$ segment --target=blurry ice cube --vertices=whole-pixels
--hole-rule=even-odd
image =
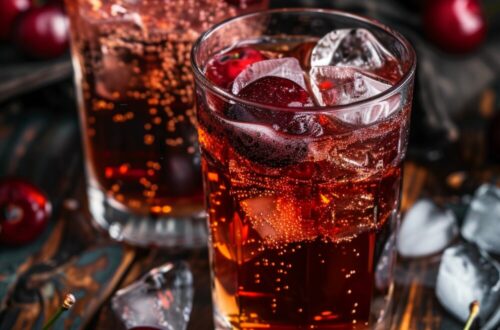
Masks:
[[[445,250],[438,272],[436,287],[436,294],[438,299],[443,306],[457,318],[465,322],[469,314],[469,307],[472,301],[478,300],[481,306],[480,315],[481,322],[484,326],[480,329],[496,329],[494,325],[497,312],[500,301],[500,265],[475,245],[467,243],[451,247]]]
[[[126,97],[127,91],[132,90],[136,87],[134,83],[135,79],[133,79],[134,75],[131,65],[125,60],[130,54],[130,50],[123,48],[109,48],[102,46],[105,51],[102,56],[102,60],[94,65],[94,68],[96,76],[96,91],[99,96],[105,99],[110,100]]]
[[[138,326],[155,326],[169,330],[182,330],[186,329],[192,307],[193,293],[193,280],[191,272],[188,265],[183,262],[174,264],[169,263],[157,268],[153,269],[138,281],[121,290],[116,293],[112,300],[112,307],[117,316],[120,318],[127,328]]]
[[[469,208],[466,214],[464,224],[461,231],[464,238],[477,244],[482,248],[493,253],[500,254],[500,189],[490,184],[484,184],[476,191]]]
[[[311,61],[311,66],[348,66],[368,70],[380,68],[385,65],[387,61],[397,62],[396,58],[382,45],[372,33],[365,29],[341,29],[332,31],[319,40],[312,52]]]
[[[232,93],[236,95],[245,87],[256,80],[266,76],[272,76],[286,78],[293,81],[306,90],[307,90],[302,70],[300,64],[296,58],[283,58],[281,59],[274,59],[257,62],[252,64],[239,74],[233,82]]]
[[[372,74],[354,68],[327,66],[322,67],[313,67],[310,71],[311,89],[318,104],[324,106],[343,105],[363,100],[381,93],[390,88],[390,84],[382,81]],[[342,121],[352,124],[369,124],[382,119],[386,118],[400,108],[401,100],[400,94],[395,94],[390,97],[382,101],[342,111],[335,112],[335,116]]]
[[[458,226],[454,215],[451,210],[443,210],[439,208],[430,200],[426,199],[422,199],[414,204],[412,208],[408,210],[405,216],[400,229],[397,241],[397,248],[399,253],[405,257],[420,257],[436,253],[447,247],[458,235]]]

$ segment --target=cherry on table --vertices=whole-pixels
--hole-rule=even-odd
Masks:
[[[233,49],[228,52],[216,55],[207,63],[206,74],[207,78],[218,86],[227,89],[237,76],[247,67],[252,64],[266,59],[264,55],[259,51],[249,47],[242,47]]]
[[[481,3],[477,0],[428,0],[425,4],[423,10],[423,27],[425,30],[428,38],[441,48],[447,51],[457,53],[462,53],[470,51],[478,47],[484,40],[486,36],[486,20],[481,8]]]
[[[51,214],[51,204],[45,195],[40,190],[30,183],[14,179],[10,179],[0,182],[0,243],[10,245],[21,245],[32,241],[38,237],[45,228]]]
[[[69,43],[69,25],[67,17],[63,11],[59,6],[52,4],[32,9],[20,17],[19,21],[15,28],[14,35],[14,40],[18,47],[28,55],[38,58],[47,59],[59,56],[67,51]]]

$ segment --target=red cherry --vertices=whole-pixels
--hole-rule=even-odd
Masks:
[[[275,168],[288,166],[300,162],[307,153],[307,144],[301,136],[317,136],[321,134],[322,129],[313,116],[306,116],[290,111],[271,111],[257,107],[235,104],[227,109],[225,113],[226,117],[237,122],[238,129],[227,129],[228,140],[238,153],[253,162],[266,166]],[[255,102],[282,107],[296,107],[313,106],[312,101],[307,91],[293,81],[285,78],[270,76],[266,76],[251,83],[238,93],[239,97]],[[259,127],[246,124],[259,124]]]
[[[487,29],[485,18],[478,0],[428,0],[423,11],[423,26],[429,39],[444,50],[456,53],[462,53],[470,51],[476,48],[482,43],[485,38]]]
[[[298,107],[313,106],[313,103],[309,95],[309,93],[296,83],[288,79],[279,77],[270,76],[266,76],[251,83],[241,90],[238,94],[239,97],[255,102],[280,107]]]
[[[10,179],[0,183],[0,243],[11,245],[21,245],[32,241],[39,236],[46,226],[51,213],[51,205],[47,198],[41,191],[31,184],[23,181]]]
[[[231,51],[214,56],[207,64],[206,73],[207,78],[217,85],[224,88],[228,88],[229,86],[240,73],[249,65],[266,59],[264,55],[257,50],[247,47],[245,47],[232,49]]]
[[[0,40],[4,40],[8,39],[12,31],[14,22],[17,17],[22,13],[26,11],[32,7],[32,2],[29,0],[0,0]]]
[[[31,56],[44,59],[57,57],[63,54],[68,49],[69,40],[68,19],[60,7],[55,5],[47,5],[42,7],[36,8],[29,11],[21,17],[18,25],[15,30],[14,39],[19,48]]]

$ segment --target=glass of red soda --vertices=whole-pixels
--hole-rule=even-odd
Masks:
[[[398,33],[373,20],[337,11],[308,9],[279,9],[240,16],[215,26],[200,37],[192,49],[192,63],[196,84],[198,131],[207,211],[209,216],[211,264],[216,329],[385,329],[389,326],[395,255],[394,245],[398,219],[402,165],[407,145],[416,59],[414,51],[408,41]]]
[[[65,5],[70,20],[75,83],[84,149],[88,206],[91,215],[96,224],[114,239],[141,246],[194,247],[207,245],[200,160],[197,143],[194,103],[194,81],[190,68],[190,49],[201,33],[215,23],[242,13],[268,8],[268,0],[150,0],[146,1],[124,0],[66,0]]]

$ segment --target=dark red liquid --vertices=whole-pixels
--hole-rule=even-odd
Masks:
[[[216,329],[380,329],[385,329],[392,285],[392,270],[394,258],[392,235],[396,227],[401,175],[401,160],[405,151],[410,103],[401,104],[401,109],[390,117],[370,125],[358,126],[343,122],[327,114],[313,115],[316,124],[321,125],[321,131],[301,128],[299,135],[271,125],[276,122],[284,128],[293,117],[289,112],[275,113],[272,118],[256,109],[246,108],[252,116],[240,114],[238,108],[226,106],[211,93],[199,98],[198,108],[199,130],[206,195],[211,234],[214,300],[219,318]],[[255,114],[266,120],[255,123]]]
[[[87,159],[87,166],[90,188],[104,195],[107,202],[117,209],[129,210],[138,215],[184,217],[202,210],[202,188],[195,118],[193,77],[190,68],[190,53],[192,45],[200,33],[215,23],[238,13],[266,8],[269,2],[264,0],[234,4],[221,0],[182,1],[174,2],[159,0],[135,3],[126,9],[113,2],[107,2],[94,5],[90,1],[68,0],[67,5],[73,32],[73,56],[78,64],[77,81]]]
[[[87,73],[84,89],[84,103],[86,124],[87,146],[93,174],[101,189],[128,208],[144,213],[183,213],[182,207],[192,203],[199,204],[202,197],[200,163],[197,153],[197,138],[194,124],[193,99],[185,92],[193,87],[189,75],[183,72],[190,42],[168,43],[169,47],[178,51],[167,51],[167,42],[159,39],[157,43],[127,42],[126,46],[112,48],[102,61],[102,72],[86,68]],[[176,64],[168,73],[186,79],[173,83],[167,79],[167,72],[162,70],[167,55],[178,57],[171,58]],[[143,49],[146,53],[134,54],[134,46]],[[177,205],[177,210],[173,209],[172,205]]]

